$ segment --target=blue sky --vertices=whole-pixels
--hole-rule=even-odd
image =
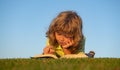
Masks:
[[[90,51],[90,50],[94,50],[96,53],[95,57],[111,57],[120,58],[120,30],[120,1],[118,0],[81,0],[77,1],[69,0],[43,0],[0,0],[0,58],[28,58],[37,54],[41,54],[42,53],[46,43],[46,39],[45,34],[49,25],[53,19],[54,18],[62,11],[71,10],[76,11],[81,17],[83,21],[83,32],[86,38],[85,49],[85,51],[86,53]]]

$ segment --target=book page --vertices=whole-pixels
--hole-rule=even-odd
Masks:
[[[40,55],[36,55],[33,57],[31,58],[52,58],[57,59],[59,58],[55,55],[51,54],[38,54]]]
[[[62,57],[60,58],[85,58],[89,57],[84,54],[68,54],[70,55],[65,55]]]

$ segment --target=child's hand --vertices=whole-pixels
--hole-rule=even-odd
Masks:
[[[54,54],[55,52],[55,51],[52,46],[46,46],[43,51],[44,54]]]
[[[73,40],[68,40],[70,41],[66,42],[64,46],[62,46],[63,49],[67,49],[68,48],[74,44]]]

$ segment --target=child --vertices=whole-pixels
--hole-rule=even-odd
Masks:
[[[69,54],[77,54],[81,53],[85,55],[87,55],[84,52],[84,44],[85,40],[82,30],[82,20],[78,14],[76,12],[72,11],[64,11],[62,12],[55,18],[54,19],[50,25],[48,31],[46,32],[47,40],[47,44],[43,51],[43,54],[54,54],[59,57]]]

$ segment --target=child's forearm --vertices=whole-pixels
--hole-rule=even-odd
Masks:
[[[71,54],[71,51],[68,49],[63,49],[65,55],[70,54]]]

